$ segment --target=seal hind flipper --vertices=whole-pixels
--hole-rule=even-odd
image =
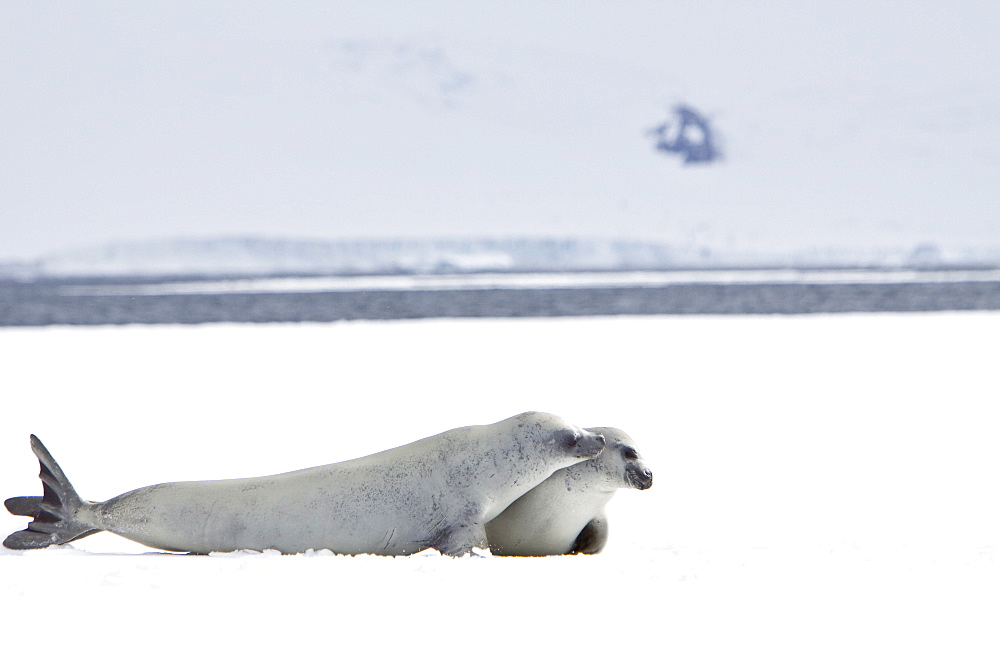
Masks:
[[[8,498],[4,503],[5,507],[12,515],[25,516],[31,517],[35,519],[42,513],[41,504],[43,497],[39,496],[26,496],[24,497],[18,497]]]
[[[26,530],[11,533],[2,544],[9,549],[32,549],[67,543],[99,531],[96,527],[77,520],[77,513],[86,503],[80,498],[60,467],[38,438],[31,434],[31,448],[38,459],[40,467],[39,477],[43,487],[43,495],[39,497],[15,497],[5,500],[5,505],[12,514],[33,517]]]

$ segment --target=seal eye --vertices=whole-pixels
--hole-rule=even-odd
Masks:
[[[627,460],[635,460],[639,459],[638,452],[633,448],[627,445],[622,451],[622,456]]]

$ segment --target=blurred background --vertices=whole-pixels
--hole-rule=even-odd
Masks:
[[[0,107],[2,258],[27,260],[107,242],[238,235],[337,238],[519,236],[624,237],[727,250],[802,250],[812,248],[935,245],[942,248],[998,246],[1000,130],[999,11],[991,2],[728,3],[469,3],[437,1],[428,3],[310,2],[293,3],[178,2],[3,3],[0,18],[0,70],[6,102]],[[721,158],[695,165],[656,148],[655,131],[683,105],[699,112],[716,132]]]
[[[168,308],[145,289],[28,289],[24,283],[85,277],[235,276],[616,271],[739,268],[996,269],[1000,262],[1000,69],[1000,12],[993,3],[968,0],[946,4],[930,2],[698,2],[295,3],[179,2],[3,3],[0,7],[0,270],[5,324],[92,321],[74,312],[112,311],[96,321],[274,320],[484,314],[481,309],[410,303],[424,285],[267,284],[174,286],[151,291],[188,299]],[[998,274],[895,274],[888,276],[726,275],[700,291],[664,287],[704,282],[705,276],[659,276],[654,293],[589,297],[598,312],[694,312],[803,311],[996,308]],[[581,306],[552,307],[532,303],[485,309],[500,315],[581,313]],[[392,305],[356,307],[333,295],[361,291],[394,301]],[[309,294],[308,306],[275,305],[273,292]],[[229,295],[222,311],[191,296],[192,292]],[[870,286],[887,282],[912,284],[901,298]],[[585,281],[590,289],[619,288],[630,280]],[[803,292],[787,283],[851,285]],[[762,296],[760,285],[782,284],[781,293]],[[570,304],[572,295],[557,294],[546,303]],[[477,288],[459,281],[451,291]]]

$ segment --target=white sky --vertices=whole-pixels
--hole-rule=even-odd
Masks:
[[[916,244],[1000,246],[1000,10],[994,2],[676,3],[297,2],[293,3],[146,2],[32,3],[0,1],[0,259],[26,258],[106,241],[174,236],[255,235],[310,237],[485,235],[621,236],[726,247],[782,248]],[[680,101],[709,114],[724,143],[726,162],[711,167],[682,167],[677,157],[654,152],[647,134]]]

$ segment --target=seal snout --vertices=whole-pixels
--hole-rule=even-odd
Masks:
[[[629,467],[626,472],[626,476],[630,485],[635,489],[644,490],[648,489],[652,486],[653,480],[653,475],[650,469],[647,468]]]

